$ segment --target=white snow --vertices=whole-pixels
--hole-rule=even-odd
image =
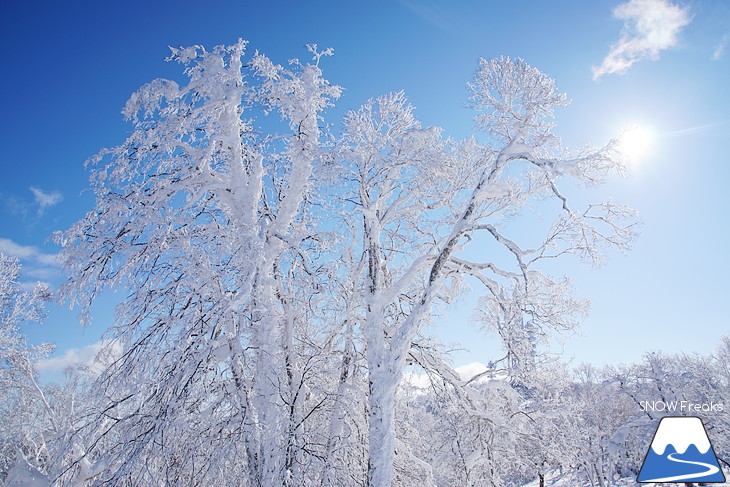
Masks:
[[[661,421],[651,445],[652,450],[659,455],[663,454],[667,445],[672,444],[679,454],[684,453],[691,444],[695,445],[701,453],[705,453],[709,450],[711,446],[703,425],[700,419],[696,417],[665,417]]]
[[[41,473],[35,468],[27,463],[21,456],[14,466],[10,470],[4,484],[5,487],[50,487],[50,482],[46,476]]]

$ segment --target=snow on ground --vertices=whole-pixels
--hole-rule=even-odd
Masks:
[[[42,474],[36,469],[30,465],[21,457],[11,469],[5,481],[5,487],[50,487],[50,482],[47,477]]]
[[[545,487],[591,487],[590,481],[585,480],[580,480],[575,477],[570,475],[564,478],[558,478],[558,473],[554,476],[548,476],[545,481]],[[646,483],[640,484],[636,482],[635,478],[623,478],[610,484],[610,487],[675,487],[681,484],[673,483]],[[719,483],[707,484],[715,487],[730,487],[730,482]],[[539,487],[539,479],[524,485],[523,487]],[[726,480],[728,476],[726,472]]]

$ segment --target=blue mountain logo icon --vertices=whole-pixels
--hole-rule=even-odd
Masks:
[[[664,417],[660,422],[650,446],[637,479],[638,483],[655,482],[688,482],[721,483],[726,481],[716,457],[701,419],[697,417]]]

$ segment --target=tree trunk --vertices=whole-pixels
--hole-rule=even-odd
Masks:
[[[353,362],[354,348],[352,341],[353,331],[353,324],[352,320],[348,319],[345,326],[345,340],[346,342],[341,365],[337,394],[331,416],[326,448],[322,478],[322,486],[334,486],[336,481],[334,456],[344,428],[345,412],[345,398],[349,381],[351,364]]]
[[[368,413],[369,443],[368,478],[368,487],[390,487],[394,476],[394,465],[395,439],[394,426],[396,377],[381,363],[376,366],[376,370],[370,370],[370,392],[368,400],[369,409]]]

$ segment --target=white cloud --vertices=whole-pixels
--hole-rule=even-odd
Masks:
[[[29,246],[25,246],[17,244],[11,240],[3,238],[0,238],[0,252],[1,252],[8,256],[15,257],[19,259],[28,259],[37,253],[37,249],[33,247]]]
[[[468,364],[456,367],[454,370],[462,381],[468,381],[480,374],[488,370],[485,364],[478,362],[473,362]],[[418,389],[425,389],[431,387],[431,381],[428,375],[422,372],[406,371],[404,374],[404,381],[410,385]],[[489,380],[492,377],[485,377],[477,379],[477,382]]]
[[[613,45],[600,66],[593,68],[593,79],[597,80],[605,74],[624,73],[635,63],[643,59],[658,59],[660,52],[676,45],[678,41],[678,34],[691,20],[688,8],[682,8],[671,3],[667,0],[631,0],[617,6],[613,11],[613,16],[624,21],[624,28],[619,41]]]
[[[9,239],[4,238],[0,238],[0,253],[19,259],[22,263],[21,273],[22,277],[44,282],[51,281],[59,276],[59,262],[56,254],[49,254],[41,252],[38,248],[31,246],[20,245]],[[32,283],[22,282],[21,289],[28,291],[35,287],[36,282]]]
[[[41,285],[50,288],[50,283],[41,281],[35,282],[22,282],[18,284],[20,290],[24,292],[28,292],[30,293],[34,292],[38,285]]]
[[[34,194],[35,201],[38,206],[38,214],[40,215],[45,212],[46,209],[59,203],[64,199],[61,193],[57,191],[45,192],[39,188],[33,187],[28,188]]]
[[[431,383],[429,378],[427,374],[423,373],[419,373],[408,371],[404,372],[404,382],[418,389],[425,389],[429,387]]]
[[[121,355],[121,345],[117,342],[111,342],[102,340],[85,347],[69,349],[60,356],[46,359],[39,360],[36,364],[36,370],[41,373],[48,374],[52,374],[62,372],[70,367],[79,367],[86,371],[93,376],[98,376],[104,369]]]
[[[730,35],[725,34],[718,43],[715,48],[711,57],[711,59],[715,61],[719,61],[722,57],[730,39]]]
[[[475,376],[486,371],[487,369],[486,365],[478,362],[473,362],[468,364],[457,367],[455,369],[462,381],[463,380],[469,380]]]
[[[58,270],[54,268],[46,267],[38,267],[24,266],[21,270],[22,274],[26,277],[37,280],[42,281],[49,281],[54,279],[58,274]]]
[[[42,252],[34,246],[26,246],[18,244],[9,239],[4,238],[0,238],[0,252],[4,253],[5,255],[47,266],[57,266],[59,263],[56,254],[47,254]]]

